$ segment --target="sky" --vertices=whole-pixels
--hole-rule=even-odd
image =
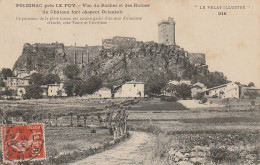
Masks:
[[[68,46],[76,44],[79,46],[90,45],[101,45],[102,39],[111,38],[114,36],[123,36],[134,37],[140,41],[158,41],[157,26],[158,22],[169,17],[173,17],[176,23],[176,44],[193,53],[205,53],[206,57],[206,62],[209,67],[210,71],[218,71],[222,72],[232,81],[238,81],[242,83],[247,84],[252,81],[260,88],[260,1],[256,0],[152,0],[85,0],[37,0],[0,0],[0,68],[8,67],[12,68],[15,62],[22,52],[23,45],[26,43],[47,43],[58,42],[63,43]],[[43,21],[17,21],[16,17],[41,17],[42,8],[16,8],[14,5],[24,3],[41,3],[45,4],[68,3],[75,3],[79,4],[86,3],[90,4],[99,3],[127,3],[150,4],[150,8],[123,8],[124,13],[123,16],[138,17],[142,17],[142,21],[118,21],[110,22],[105,25],[48,25]],[[232,6],[245,5],[246,9],[242,10],[236,10],[198,9],[203,6],[220,6]],[[226,16],[218,15],[218,11],[228,12]],[[63,15],[48,15],[48,17],[59,17]],[[84,10],[97,10],[92,7]],[[87,17],[87,15],[81,15],[77,17]],[[103,15],[104,17],[109,16],[117,16],[115,15]],[[103,16],[98,14],[96,17]],[[112,10],[119,8],[110,8]]]

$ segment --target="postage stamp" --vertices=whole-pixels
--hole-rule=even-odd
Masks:
[[[18,161],[37,160],[41,160],[46,159],[44,133],[44,124],[29,124],[27,125],[22,125],[6,126],[2,126],[2,138],[3,156],[3,160],[4,162],[13,161]]]

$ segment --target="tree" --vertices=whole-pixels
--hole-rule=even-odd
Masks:
[[[31,113],[27,112],[23,114],[22,117],[24,122],[30,123],[32,118]]]
[[[68,64],[64,70],[63,69],[64,73],[68,79],[73,79],[77,78],[80,72],[80,71],[77,65],[73,64],[70,64],[69,66]]]
[[[248,87],[254,87],[255,86],[253,82],[250,82],[248,85]]]
[[[58,118],[62,117],[61,116],[60,114],[56,114],[55,117],[55,127],[59,126],[58,125]]]
[[[38,99],[42,98],[42,94],[43,92],[42,88],[38,85],[32,84],[34,85],[30,85],[25,88],[26,92],[25,91],[24,99],[29,99],[33,98],[34,99]]]
[[[87,81],[86,85],[87,83],[86,90],[86,94],[92,94],[102,87],[102,80],[97,76],[90,76],[87,80]]]
[[[43,74],[39,73],[33,73],[31,76],[30,80],[29,81],[30,84],[41,85],[43,85],[45,80],[44,79]]]
[[[13,73],[11,69],[7,68],[3,68],[1,72],[2,75],[5,80],[7,80],[7,77],[12,77],[13,75]]]
[[[148,94],[153,94],[157,95],[161,94],[162,90],[166,85],[166,80],[163,76],[156,74],[153,75],[148,78],[148,79],[145,83],[145,93]]]
[[[184,98],[182,99],[190,98],[191,96],[191,90],[189,86],[190,85],[184,84],[179,84],[181,85],[177,85],[176,88],[176,92],[177,96]]]
[[[260,96],[258,92],[254,90],[250,91],[246,91],[244,94],[244,95],[249,97],[249,99],[255,99]]]
[[[74,126],[73,125],[73,115],[75,115],[71,112],[69,113],[71,121],[70,123],[70,127]]]
[[[37,113],[35,113],[35,115],[34,113],[32,117],[34,122],[38,123],[39,119],[39,117]]]
[[[58,75],[54,74],[49,74],[45,76],[44,79],[44,83],[45,85],[50,84],[55,84],[55,83],[59,84],[60,82],[60,77]]]
[[[194,98],[197,100],[202,100],[204,97],[204,92],[200,92],[196,93],[196,94]]]
[[[9,89],[6,87],[5,88],[5,92],[4,90],[3,95],[9,96],[13,96],[12,95],[14,91]]]
[[[78,95],[81,96],[82,96],[87,93],[87,89],[88,83],[85,81],[81,81],[79,89],[79,91]]]
[[[79,123],[81,116],[79,113],[77,116],[77,123],[76,127],[80,126],[79,125]]]
[[[85,128],[86,126],[86,122],[88,115],[87,114],[83,114],[84,126]]]
[[[75,95],[80,95],[81,93],[81,97],[84,93],[84,91],[81,91],[82,87],[82,81],[80,80],[74,80],[73,87],[74,85],[73,89],[75,89],[73,91]]]
[[[65,80],[64,87],[65,91],[68,96],[73,96],[74,90],[74,81],[72,80],[67,80],[66,82]]]
[[[0,87],[5,87],[5,84],[2,78],[0,78]]]

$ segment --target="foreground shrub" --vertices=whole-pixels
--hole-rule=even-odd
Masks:
[[[204,93],[202,92],[198,92],[194,97],[194,99],[199,100],[200,100],[204,97]]]
[[[202,102],[203,104],[207,102],[207,98],[203,97],[201,100],[201,104]]]
[[[136,131],[135,130],[146,132],[153,133],[157,134],[160,133],[161,133],[163,132],[161,128],[157,126],[151,124],[149,125],[144,125],[136,127],[134,127],[130,126],[132,125],[128,126],[128,130]]]
[[[163,96],[159,99],[162,101],[175,102],[177,101],[177,98],[173,96]]]
[[[96,130],[93,128],[91,131],[91,133],[96,133]]]
[[[210,151],[209,159],[210,157],[213,161],[213,162],[217,163],[226,162],[236,162],[240,159],[240,155],[238,151],[230,151],[225,148],[211,148]]]

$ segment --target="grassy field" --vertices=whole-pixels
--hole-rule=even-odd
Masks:
[[[132,104],[129,113],[128,119],[129,129],[154,133],[157,137],[156,145],[153,152],[154,158],[150,164],[176,164],[185,161],[194,164],[204,163],[209,164],[239,164],[257,164],[259,157],[259,139],[260,111],[259,107],[260,103],[260,99],[256,100],[254,105],[252,105],[252,100],[232,100],[209,100],[221,105],[221,107],[199,108],[194,108],[188,109],[178,102],[166,102],[156,99],[147,99],[139,100],[137,104]],[[70,128],[70,116],[63,116],[58,119],[58,127],[46,127],[46,148],[48,157],[59,155],[83,149],[87,149],[93,146],[112,140],[112,137],[107,129],[96,128],[96,133],[91,133],[91,128],[76,127]],[[80,98],[52,99],[17,101],[1,101],[0,106],[11,111],[30,111],[43,113],[46,115],[49,111],[53,114],[57,114],[65,112],[83,113],[94,112],[99,112],[113,103],[119,103],[125,100],[119,99],[102,100],[98,99],[90,100]],[[102,126],[95,115],[92,122],[89,116],[87,120],[87,125],[97,125]],[[73,115],[73,125],[76,126],[77,116]],[[83,125],[83,118],[81,118],[78,124]],[[51,121],[55,125],[55,119],[53,115]],[[46,117],[43,121],[47,121]],[[197,154],[201,156],[193,156]],[[198,149],[201,151],[194,151]]]
[[[47,157],[61,155],[67,153],[71,153],[74,151],[82,150],[86,150],[94,146],[99,145],[105,142],[108,142],[113,140],[113,136],[108,133],[110,132],[106,129],[100,129],[96,128],[96,133],[91,133],[92,128],[78,128],[72,127],[74,128],[66,127],[47,127],[45,134],[46,144]]]
[[[256,105],[254,106],[250,105],[252,100],[234,100],[230,99],[228,105],[230,106],[226,106],[227,102],[222,100],[214,100],[223,107],[195,108],[187,110],[179,110],[175,109],[164,111],[166,110],[150,110],[145,109],[133,110],[130,111],[129,119],[130,129],[135,130],[150,132],[157,135],[156,145],[153,152],[154,154],[154,158],[149,164],[176,164],[180,163],[185,164],[258,164],[260,156],[260,145],[259,140],[260,134],[259,130],[260,126],[260,117],[259,100],[255,101]]]
[[[152,98],[154,99],[140,100],[137,104],[131,105],[131,110],[140,111],[164,111],[181,110],[187,110],[187,108],[181,104],[177,102],[172,102],[162,101],[161,102],[159,98]]]
[[[97,116],[88,116],[86,121],[86,125],[94,126],[96,133],[90,133],[94,128],[85,127],[87,128],[82,127],[84,124],[83,116],[81,116],[79,122],[77,122],[77,114],[87,113],[89,114],[102,111],[108,106],[122,102],[125,100],[119,99],[107,100],[93,99],[90,100],[79,97],[77,98],[65,98],[51,99],[29,100],[12,101],[0,100],[0,107],[8,112],[15,112],[11,114],[16,114],[15,117],[24,115],[25,114],[33,115],[34,114],[43,114],[43,119],[39,120],[39,122],[47,122],[48,120],[47,113],[51,113],[51,120],[52,126],[49,126],[49,123],[46,123],[45,132],[46,149],[47,159],[51,157],[72,153],[75,151],[87,150],[92,147],[96,147],[100,145],[113,140],[113,136],[110,134],[108,129],[101,129],[105,126],[104,122],[100,123]],[[69,127],[71,121],[70,116],[65,114],[67,114],[71,112],[74,112],[73,119],[73,127]],[[55,127],[56,123],[55,116],[59,114],[64,114],[66,115],[58,118],[57,123],[58,127]],[[2,157],[0,154],[0,162],[2,162]],[[82,126],[80,127],[76,127],[77,124]],[[32,123],[37,121],[32,119]],[[12,117],[9,117],[10,120]]]
[[[74,152],[75,151],[87,150],[92,147],[96,147],[106,142],[109,142],[113,140],[113,136],[109,134],[109,133],[108,129],[104,129],[96,128],[95,127],[96,133],[91,133],[92,128],[61,127],[45,127],[45,142],[46,152],[47,158],[54,157],[59,155],[70,154]],[[2,156],[0,158],[0,162],[2,162]],[[0,151],[0,155],[2,155],[2,151],[1,153]],[[0,140],[0,141],[2,145],[2,141]]]

